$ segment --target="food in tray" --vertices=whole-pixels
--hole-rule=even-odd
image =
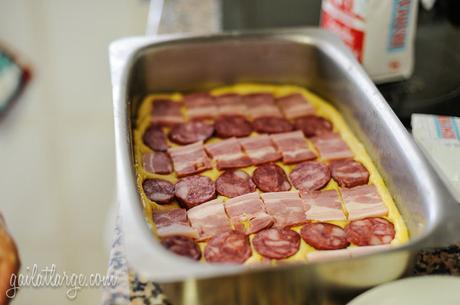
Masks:
[[[402,244],[408,240],[407,229],[381,177],[364,148],[355,137],[335,108],[307,90],[299,87],[242,84],[203,92],[184,95],[178,93],[146,96],[139,109],[134,136],[134,147],[138,187],[144,205],[146,219],[163,246],[176,254],[209,263],[253,264],[258,262],[299,261],[322,261],[337,258],[348,258]]]

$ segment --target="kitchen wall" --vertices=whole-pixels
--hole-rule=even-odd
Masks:
[[[82,0],[78,1],[62,0],[0,0],[0,42],[17,49],[32,66],[34,76],[30,86],[6,118],[0,124],[0,210],[4,215],[19,248],[23,269],[36,263],[40,266],[56,264],[58,271],[82,273],[105,273],[108,255],[104,231],[109,212],[113,207],[115,177],[113,128],[110,78],[108,60],[108,44],[117,37],[144,34],[149,2],[138,0]],[[20,291],[14,304],[70,304],[63,289],[33,289],[27,288]],[[71,304],[96,304],[100,302],[100,289],[84,289]]]

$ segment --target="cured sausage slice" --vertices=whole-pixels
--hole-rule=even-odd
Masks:
[[[254,192],[256,187],[251,178],[247,173],[241,170],[226,170],[216,181],[216,190],[220,195],[232,198],[249,193]]]
[[[188,209],[210,200],[216,198],[216,191],[214,182],[208,177],[200,175],[192,175],[194,176],[185,177],[178,180],[175,186],[175,193],[176,197],[180,200],[184,207]]]
[[[273,259],[283,259],[289,257],[293,255],[298,251],[300,244],[300,237],[298,233],[290,229],[286,229],[270,228],[259,232],[255,235],[252,241],[255,250],[260,254],[265,257]]]
[[[300,234],[302,238],[305,242],[313,247],[318,250],[334,250],[346,248],[349,244],[345,231],[340,227],[334,224],[317,222],[318,223],[308,223],[301,228]]]
[[[347,159],[335,161],[330,164],[332,177],[341,187],[345,187],[350,188],[360,185],[367,184],[369,180],[369,173],[367,169],[359,162],[354,160]]]
[[[193,239],[183,236],[171,236],[165,238],[161,240],[161,243],[164,247],[178,255],[188,257],[194,260],[198,261],[201,257],[201,251],[200,249]]]
[[[293,130],[293,127],[291,123],[285,119],[280,117],[268,116],[264,117],[262,117],[255,119],[252,123],[255,130],[260,133],[270,133],[268,134],[287,132]]]
[[[225,115],[227,116],[222,116],[217,119],[215,123],[216,136],[223,138],[238,137],[244,137],[250,135],[253,130],[251,123],[242,116],[238,115]]]
[[[291,189],[291,185],[288,180],[287,176],[282,168],[275,164],[269,163],[257,167],[253,174],[253,181],[261,191],[266,192],[276,192],[287,191]]]
[[[347,236],[348,241],[358,246],[367,246],[389,244],[393,240],[395,236],[395,232],[394,225],[390,222],[385,219],[381,218],[366,218],[359,220],[355,220],[351,222],[345,227],[345,231]]]
[[[332,123],[326,119],[315,115],[309,115],[307,116],[301,117],[295,120],[294,125],[295,123],[295,128],[302,131],[306,137],[313,137],[328,133],[332,131],[333,127]]]
[[[165,135],[162,130],[161,126],[155,125],[150,125],[145,131],[143,135],[143,140],[144,144],[148,146],[150,148],[155,151],[166,151],[168,148],[168,146]]]
[[[155,178],[149,179],[144,180],[142,185],[144,192],[148,199],[155,202],[159,204],[165,204],[170,202],[174,197],[174,185],[168,181],[162,179]]]
[[[328,165],[319,162],[313,161],[309,161],[300,164],[296,166],[289,176],[293,185],[300,191],[311,191],[318,190],[325,186],[329,181],[331,177],[330,169]]]
[[[244,234],[239,232],[233,231],[229,231],[217,235],[210,239],[205,248],[204,252],[204,256],[207,262],[214,263],[231,263],[240,264],[246,261],[250,257],[252,253],[249,242],[248,237]]]
[[[168,174],[172,172],[173,168],[171,159],[167,153],[161,152],[151,152],[143,155],[143,166],[145,170],[151,173],[164,174]]]
[[[170,140],[178,144],[182,144],[182,145],[194,143],[200,141],[205,141],[212,136],[214,131],[214,127],[208,124],[201,121],[190,121],[190,122],[179,124],[173,127],[169,135]]]

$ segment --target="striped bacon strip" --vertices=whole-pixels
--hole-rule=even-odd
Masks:
[[[169,149],[168,152],[172,159],[174,168],[178,177],[180,177],[200,172],[204,170],[212,168],[211,162],[204,150],[203,142],[200,141],[193,144],[182,146],[174,147]]]
[[[179,235],[194,238],[198,238],[198,233],[195,229],[191,227],[189,222],[187,218],[187,214],[185,209],[175,209],[168,211],[159,211],[153,213],[153,219],[156,227],[157,233],[160,237],[165,237]]]
[[[199,233],[199,240],[205,240],[217,234],[229,231],[232,229],[228,218],[225,212],[224,205],[221,199],[216,199],[211,201],[201,204],[190,209],[187,212],[188,217],[193,228],[195,228]]]
[[[305,205],[306,213],[306,218],[309,220],[330,221],[335,220],[346,220],[346,219],[339,196],[338,192],[335,190],[327,190],[325,191],[301,192],[301,197]]]
[[[184,118],[182,117],[181,108],[181,103],[166,99],[155,99],[153,102],[152,115],[151,117],[152,123],[163,125],[171,125],[178,124],[184,122]]]
[[[248,166],[252,164],[251,160],[248,156],[244,154],[240,142],[235,138],[231,138],[216,143],[208,144],[205,147],[206,151],[216,160],[218,170],[219,169],[236,168]]]
[[[355,220],[364,218],[369,217],[373,217],[384,216],[388,214],[388,209],[385,205],[380,196],[375,185],[362,185],[350,189],[344,188],[340,189],[345,205],[346,209],[348,212],[348,220]]]
[[[303,161],[312,160],[316,158],[316,154],[311,150],[308,147],[304,137],[302,131],[299,130],[297,131],[275,134],[269,135],[282,155],[283,157],[283,162],[287,164],[295,163]]]
[[[249,137],[243,138],[239,140],[244,150],[247,154],[251,160],[254,165],[275,161],[281,159],[281,155],[276,149],[271,139],[268,135],[261,135],[254,137]]]
[[[183,100],[186,106],[187,110],[188,117],[193,120],[193,119],[214,118],[217,114],[217,108],[214,97],[207,93],[194,93],[189,95],[185,96]]]
[[[277,106],[274,99],[272,94],[268,93],[257,93],[255,94],[249,94],[244,96],[244,99],[247,106],[248,112],[253,119],[261,117],[281,117],[283,116],[280,110]]]
[[[268,193],[261,193],[261,196],[264,203],[266,209],[269,214],[274,217],[275,221],[274,226],[280,228],[287,227],[295,225],[300,224],[306,221],[304,205],[297,192],[272,192]]]
[[[257,192],[253,192],[227,200],[224,205],[231,222],[235,229],[240,232],[247,234],[255,233],[273,224],[273,218],[267,214],[264,208],[263,203]]]
[[[289,120],[298,118],[304,116],[314,114],[315,109],[305,98],[303,95],[297,93],[282,97],[277,100],[277,103],[283,113],[285,118]]]
[[[353,154],[349,147],[343,140],[338,133],[328,133],[311,139],[318,150],[320,155],[322,159],[327,160],[335,160],[339,159],[352,158]]]

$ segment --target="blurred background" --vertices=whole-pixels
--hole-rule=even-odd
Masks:
[[[114,205],[114,188],[115,182],[112,95],[108,58],[108,44],[119,37],[144,34],[147,20],[148,2],[135,0],[84,0],[80,1],[60,0],[0,0],[0,41],[19,53],[30,66],[33,75],[30,84],[0,123],[0,207],[19,248],[23,268],[37,264],[41,266],[56,264],[58,271],[82,273],[106,273],[109,253],[103,236],[109,212]],[[66,298],[64,289],[22,289],[13,304],[66,304],[71,302]],[[99,304],[101,291],[95,288],[83,290],[72,304]]]
[[[112,107],[112,93],[107,49],[111,41],[127,36],[161,33],[195,32],[319,25],[321,0],[286,0],[280,1],[258,0],[153,0],[151,10],[149,0],[0,0],[0,45],[6,46],[32,70],[32,80],[24,92],[0,121],[0,208],[19,247],[23,268],[35,264],[42,266],[56,264],[58,271],[105,274],[108,262],[108,243],[113,226],[109,220],[116,214],[115,201],[115,179]],[[403,122],[409,127],[410,114],[419,112],[460,115],[460,32],[458,26],[460,12],[457,0],[439,0],[432,10],[419,9],[415,49],[415,69],[412,77],[404,81],[383,84],[379,88]],[[22,289],[13,304],[70,304],[63,289],[42,289]],[[72,304],[100,303],[101,290],[95,288],[83,290]]]

